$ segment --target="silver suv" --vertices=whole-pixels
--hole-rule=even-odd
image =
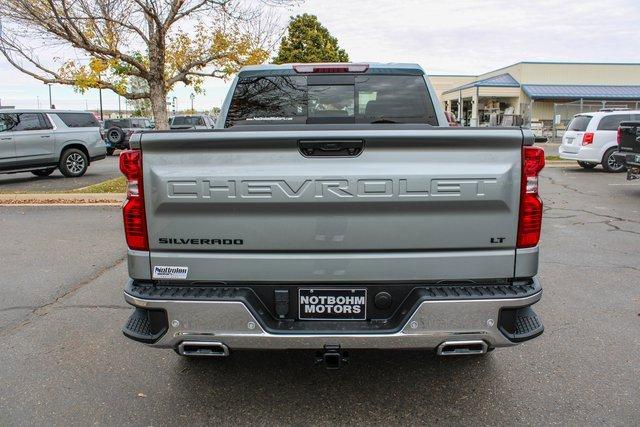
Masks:
[[[92,113],[77,111],[0,109],[0,173],[32,172],[35,176],[48,176],[58,168],[65,177],[78,177],[84,175],[90,163],[106,157],[106,148],[100,134],[100,124]]]

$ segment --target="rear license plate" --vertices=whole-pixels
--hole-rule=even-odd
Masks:
[[[302,288],[298,290],[299,314],[299,319],[306,320],[366,320],[366,315],[367,293],[367,289],[352,289]]]

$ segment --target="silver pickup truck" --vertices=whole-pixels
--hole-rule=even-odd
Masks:
[[[122,330],[127,337],[156,347],[171,348],[183,356],[225,356],[237,349],[311,349],[330,367],[338,367],[350,348],[431,349],[442,355],[484,354],[494,348],[514,345],[542,334],[543,325],[531,306],[542,297],[537,274],[542,205],[538,193],[538,174],[544,165],[543,151],[533,146],[533,133],[519,128],[450,128],[424,71],[414,64],[303,64],[243,68],[231,86],[215,130],[135,134],[131,141],[132,150],[122,153],[119,164],[130,186],[123,210],[130,276],[123,297],[136,308]]]

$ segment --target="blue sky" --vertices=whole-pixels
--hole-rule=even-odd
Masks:
[[[640,0],[544,0],[532,1],[494,0],[399,0],[309,0],[294,7],[279,10],[284,26],[289,16],[305,12],[315,14],[348,52],[352,61],[401,62],[417,62],[432,74],[456,73],[463,74],[477,74],[521,61],[640,62],[640,26],[637,19],[640,14]],[[4,59],[0,57],[0,99],[3,104],[27,108],[44,107],[48,104],[47,86],[14,70]],[[96,109],[98,104],[98,93],[94,90],[81,94],[75,93],[71,87],[53,85],[53,103],[59,108]],[[199,109],[220,105],[230,82],[210,78],[205,85],[206,94],[196,96],[195,106]],[[178,97],[178,108],[189,108],[191,89],[179,87],[170,95]],[[118,102],[117,95],[103,90],[104,108],[116,109]]]

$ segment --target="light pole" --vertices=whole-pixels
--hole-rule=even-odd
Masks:
[[[194,101],[195,97],[194,93],[192,93],[190,94],[191,104],[191,112],[193,113],[195,112],[194,107]]]
[[[49,109],[54,109],[54,107],[52,103],[52,96],[51,83],[46,83],[48,87],[49,101]]]
[[[100,116],[100,120],[102,121],[104,120],[103,116],[103,112],[102,93],[102,84],[99,82],[99,100]],[[99,80],[100,82],[101,81],[101,77],[99,73]]]

